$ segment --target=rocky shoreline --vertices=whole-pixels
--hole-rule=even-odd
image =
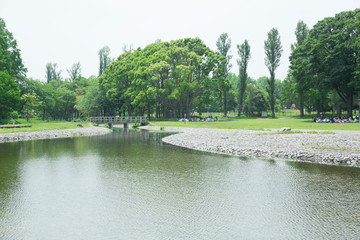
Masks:
[[[360,167],[360,131],[311,131],[307,130],[291,131],[289,133],[279,132],[279,130],[264,131],[244,130],[222,129],[211,129],[189,128],[166,127],[161,130],[179,132],[181,133],[168,136],[162,139],[164,142],[178,146],[203,151],[230,155],[259,158],[282,159],[294,161],[310,162],[333,165]],[[145,129],[160,130],[159,127],[146,126],[141,128]]]
[[[58,130],[53,130],[37,132],[30,132],[8,133],[0,133],[0,143],[14,142],[21,141],[27,141],[32,140],[47,139],[64,138],[84,136],[102,135],[110,133],[111,131],[110,129],[102,127],[89,127],[85,128],[68,129]]]

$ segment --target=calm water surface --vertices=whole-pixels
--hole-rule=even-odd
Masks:
[[[161,139],[164,135],[139,131],[117,131],[110,135],[67,139],[45,140],[0,144],[0,239],[195,239],[360,239],[360,169],[257,159],[245,159],[205,153],[176,147],[162,143]]]

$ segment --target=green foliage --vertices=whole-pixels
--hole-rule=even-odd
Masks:
[[[148,45],[143,49],[139,48],[132,52],[128,51],[119,56],[118,59],[108,66],[99,79],[100,91],[104,92],[107,100],[114,108],[110,111],[113,111],[129,115],[136,114],[142,115],[146,112],[149,116],[154,112],[157,117],[168,117],[172,115],[173,117],[188,116],[197,108],[199,109],[210,101],[211,90],[215,88],[214,79],[210,78],[210,73],[214,73],[219,63],[219,59],[223,59],[220,55],[209,50],[206,46],[199,38],[193,39],[181,39],[169,42],[160,42]]]
[[[20,93],[18,85],[15,80],[19,78],[25,74],[26,70],[24,67],[20,54],[20,51],[17,47],[17,43],[12,34],[6,27],[5,21],[0,17],[0,119],[5,119],[9,117],[9,113],[13,111],[17,110],[20,98]]]
[[[238,105],[239,103],[238,112],[238,116],[240,116],[242,111],[243,105],[244,96],[246,88],[247,72],[247,68],[250,57],[250,46],[247,40],[245,40],[243,44],[239,45],[237,45],[239,57],[241,58],[237,60],[237,61],[239,68],[239,75],[240,77],[238,87]]]
[[[16,111],[13,111],[9,113],[9,115],[10,119],[14,119],[15,120],[19,118],[20,117],[22,116]]]
[[[280,101],[282,106],[286,106],[288,109],[293,104],[297,105],[298,101],[296,88],[296,84],[295,79],[292,74],[288,74],[284,80],[281,87],[281,92]]]
[[[5,22],[1,17],[0,19],[0,71],[2,72],[6,71],[11,77],[15,77],[19,75],[24,75],[27,70],[25,69],[20,55],[20,51],[17,47],[17,43],[15,39],[13,37],[12,33],[7,30]]]
[[[36,114],[36,110],[38,109],[39,105],[39,98],[35,92],[34,89],[32,92],[28,92],[21,95],[22,112],[25,114],[29,115],[31,116]]]
[[[335,90],[342,102],[346,104],[348,115],[352,115],[353,99],[360,91],[359,78],[359,52],[360,12],[360,8],[353,11],[342,12],[332,17],[325,18],[314,25],[314,28],[310,30],[308,37],[300,44],[296,45],[290,57],[292,73],[296,80],[297,84],[297,90],[300,96],[311,91],[316,92],[316,96],[310,95],[310,101],[317,102],[316,108],[320,111],[326,111],[327,96]]]
[[[308,69],[306,65],[308,63],[306,58],[300,58],[294,54],[289,58],[301,65],[300,67],[292,67],[288,78],[294,81],[286,83],[292,83],[293,85],[292,89],[296,91],[297,95],[294,94],[298,99],[300,111],[300,116],[303,117],[305,112],[303,111],[305,102],[310,103],[310,95],[305,91],[309,88],[308,86],[309,84],[305,82],[309,77]],[[303,21],[299,21],[296,28],[295,35],[297,40],[298,41],[291,45],[292,53],[295,53],[295,50],[299,51],[307,38],[309,34],[309,30],[306,25]],[[290,90],[290,86],[288,85],[286,90]],[[302,54],[302,50],[296,54]]]
[[[23,78],[19,80],[20,93],[21,92],[19,112],[25,115],[35,116],[44,120],[62,120],[64,119],[69,120],[75,118],[83,118],[87,116],[85,111],[77,106],[81,105],[80,100],[87,93],[89,86],[95,85],[96,89],[91,92],[92,96],[88,98],[97,101],[96,96],[100,95],[97,79],[92,78],[88,79],[81,77],[76,78],[73,82],[52,80],[48,83],[45,83],[35,80]],[[97,105],[97,109],[101,109],[100,102],[96,102]]]
[[[60,81],[61,79],[61,71],[57,71],[57,65],[58,64],[49,62],[46,66],[46,75],[47,83],[51,83],[49,82],[53,80]]]
[[[69,68],[67,71],[69,75],[69,79],[70,81],[74,81],[76,79],[81,76],[81,66],[80,62],[76,62],[78,63],[73,64],[70,70]]]
[[[107,66],[113,61],[109,55],[110,53],[110,48],[107,46],[105,46],[98,51],[99,59],[99,76],[100,76],[104,73]]]
[[[257,112],[257,116],[259,116],[260,115],[262,111],[267,111],[268,107],[267,95],[264,91],[258,88],[252,84],[248,84],[247,86],[247,90],[245,95],[244,106],[244,111],[247,115],[248,116],[255,116],[255,112]]]
[[[228,102],[227,98],[228,92],[231,86],[229,82],[227,77],[232,65],[230,64],[230,60],[232,57],[232,55],[230,55],[231,39],[229,38],[227,33],[222,33],[219,37],[216,43],[217,48],[219,53],[223,58],[219,58],[218,61],[218,66],[216,71],[214,72],[216,81],[216,87],[219,92],[219,97],[222,101],[223,109],[224,114],[226,115],[228,110],[227,102]]]
[[[105,101],[105,97],[103,93],[100,91],[98,79],[94,78],[96,79],[89,79],[88,84],[88,86],[85,86],[79,95],[76,96],[76,103],[75,108],[79,111],[81,112],[83,117],[98,116],[100,116],[104,107],[103,105]]]
[[[20,101],[20,93],[19,88],[13,77],[10,76],[7,71],[0,71],[0,119],[5,119],[9,117],[9,113],[17,109],[18,105]]]
[[[282,54],[282,48],[279,34],[277,29],[276,28],[272,28],[268,34],[268,37],[264,44],[266,58],[265,59],[265,64],[267,67],[270,73],[270,79],[268,79],[268,89],[270,105],[272,113],[272,116],[274,119],[275,115],[275,94],[274,96],[275,88],[275,70],[279,67],[280,63],[280,59]]]

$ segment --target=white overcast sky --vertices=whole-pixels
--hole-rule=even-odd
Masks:
[[[208,0],[132,0],[125,1],[117,0],[0,0],[0,15],[5,21],[9,30],[17,41],[25,66],[28,70],[27,76],[36,79],[45,80],[45,65],[49,62],[57,63],[64,79],[68,77],[66,69],[70,69],[73,63],[81,62],[83,76],[97,75],[99,62],[97,53],[99,49],[106,45],[111,48],[111,56],[117,58],[122,52],[123,44],[132,44],[134,48],[144,47],[159,38],[163,41],[167,41],[190,37],[200,37],[212,50],[216,50],[216,41],[220,34],[224,32],[228,33],[232,43],[231,54],[233,55],[231,72],[239,73],[236,61],[238,57],[236,45],[243,43],[246,38],[251,46],[251,57],[248,68],[248,75],[253,78],[270,75],[264,63],[264,42],[270,29],[276,27],[279,31],[283,48],[281,64],[276,73],[276,78],[284,79],[287,73],[289,62],[290,46],[295,40],[294,33],[298,20],[303,20],[310,28],[318,21],[343,11],[352,10],[360,7],[360,0]]]

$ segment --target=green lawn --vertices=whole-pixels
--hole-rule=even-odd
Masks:
[[[27,132],[44,131],[52,130],[71,129],[80,128],[77,126],[80,122],[55,121],[50,121],[50,122],[33,119],[32,119],[28,122],[24,119],[20,119],[16,121],[19,124],[29,124],[33,126],[31,127],[17,128],[0,128],[0,134],[3,133]],[[80,123],[84,126],[82,127],[88,127],[90,123],[86,122],[82,122]]]
[[[282,119],[260,118],[247,119],[246,117],[241,119],[230,119],[230,121],[208,122],[189,122],[167,121],[153,121],[150,123],[152,126],[171,127],[171,126],[178,127],[207,128],[230,129],[266,130],[267,129],[279,129],[283,127],[288,127],[292,129],[327,130],[345,130],[360,131],[360,123],[314,123],[307,119]],[[24,124],[31,124],[33,127],[20,128],[0,129],[0,133],[26,132],[43,131],[51,130],[70,129],[78,128],[77,122],[56,121],[50,121],[50,122],[32,119],[28,122],[21,118],[17,123]],[[88,127],[90,123],[86,122],[80,122],[84,127]]]
[[[188,122],[166,121],[159,121],[151,122],[151,126],[171,127],[169,126],[178,127],[207,128],[230,129],[239,129],[258,130],[275,129],[279,129],[283,127],[288,127],[292,129],[298,129],[321,130],[351,130],[360,131],[360,123],[316,123],[312,122],[308,119],[282,119],[260,118],[255,118],[253,119],[238,119],[229,121],[211,122]]]

